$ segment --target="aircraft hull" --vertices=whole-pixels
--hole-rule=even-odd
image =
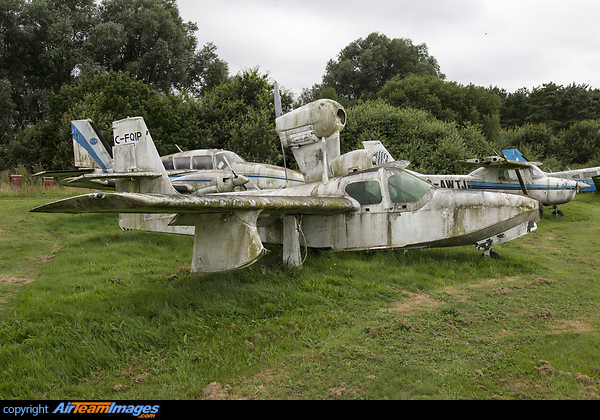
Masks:
[[[302,245],[315,248],[328,248],[337,251],[350,251],[384,249],[402,249],[472,245],[505,232],[520,225],[529,224],[532,229],[540,218],[539,202],[528,197],[511,194],[500,194],[482,191],[462,192],[458,194],[452,190],[434,189],[424,197],[425,204],[417,210],[409,210],[399,207],[386,209],[384,204],[379,206],[363,207],[358,212],[328,216],[320,216],[304,215],[300,221],[301,239]],[[259,226],[263,242],[282,243],[281,224],[274,220],[271,225]]]

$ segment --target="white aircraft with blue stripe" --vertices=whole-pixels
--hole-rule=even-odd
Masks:
[[[591,167],[579,169],[545,173],[549,176],[573,180],[585,183],[590,186],[581,192],[595,192],[600,190],[600,166],[595,167]],[[516,161],[527,162],[527,161],[521,152],[516,149],[503,150],[503,154],[507,159]]]
[[[189,151],[182,151],[161,158],[173,186],[178,192],[197,195],[222,192],[241,191],[252,189],[276,189],[305,184],[304,177],[298,172],[278,166],[259,163],[248,162],[233,152],[220,149],[201,149]],[[57,178],[61,184],[66,186],[110,190],[115,189],[115,178],[113,174],[113,151],[90,119],[71,121],[71,126],[76,170],[39,172],[36,176],[51,176]],[[126,133],[121,139],[118,135],[114,139],[115,146],[133,140],[143,135],[150,136],[144,122],[145,133]],[[143,162],[138,162],[138,166],[143,166]]]
[[[416,176],[442,188],[468,189],[493,191],[526,195],[536,199],[545,206],[552,206],[554,215],[563,216],[562,211],[558,210],[557,206],[571,201],[578,191],[590,187],[585,183],[548,175],[538,168],[541,163],[531,162],[510,161],[500,156],[491,156],[483,158],[463,160],[459,162],[464,165],[478,168],[466,175],[444,175],[422,174],[412,171]],[[366,141],[362,143],[366,149],[373,152],[379,163],[394,160],[380,141]]]

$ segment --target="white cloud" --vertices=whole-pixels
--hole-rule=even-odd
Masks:
[[[199,44],[213,42],[217,47],[217,55],[229,64],[231,74],[246,68],[258,67],[296,94],[316,83],[320,83],[328,60],[334,59],[346,45],[373,32],[379,32],[391,38],[409,38],[416,44],[427,44],[430,54],[436,58],[449,81],[486,86],[491,85],[514,91],[521,87],[531,88],[550,81],[558,84],[583,83],[600,88],[600,54],[600,26],[595,22],[600,14],[600,3],[587,0],[572,0],[568,2],[553,0],[477,0],[363,1],[327,2],[320,0],[305,0],[301,2],[285,2],[269,0],[239,0],[215,2],[192,0],[177,0],[183,20],[196,22],[199,27],[197,34]]]

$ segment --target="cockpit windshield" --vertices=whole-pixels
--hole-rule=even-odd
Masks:
[[[546,176],[543,171],[536,166],[531,166],[531,171],[532,179],[542,179]]]
[[[223,151],[216,154],[216,167],[219,169],[228,169],[230,165],[236,162],[244,162],[244,159],[232,152],[227,151]]]

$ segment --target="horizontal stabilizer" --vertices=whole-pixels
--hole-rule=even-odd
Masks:
[[[235,211],[252,211],[261,210],[270,214],[332,214],[350,212],[356,210],[351,200],[340,197],[286,197],[262,195],[263,196],[222,194],[213,194],[200,196],[157,194],[119,193],[92,193],[65,199],[43,205],[30,210],[34,212],[65,213],[176,213],[223,213]]]
[[[151,172],[148,171],[144,172],[134,172],[112,173],[107,173],[85,174],[80,176],[79,178],[84,179],[127,179],[158,178],[162,176],[162,174],[157,172]]]
[[[59,179],[71,177],[76,177],[91,173],[95,170],[92,168],[88,168],[84,169],[66,170],[48,171],[44,171],[36,173],[32,176],[37,177],[53,177]]]

